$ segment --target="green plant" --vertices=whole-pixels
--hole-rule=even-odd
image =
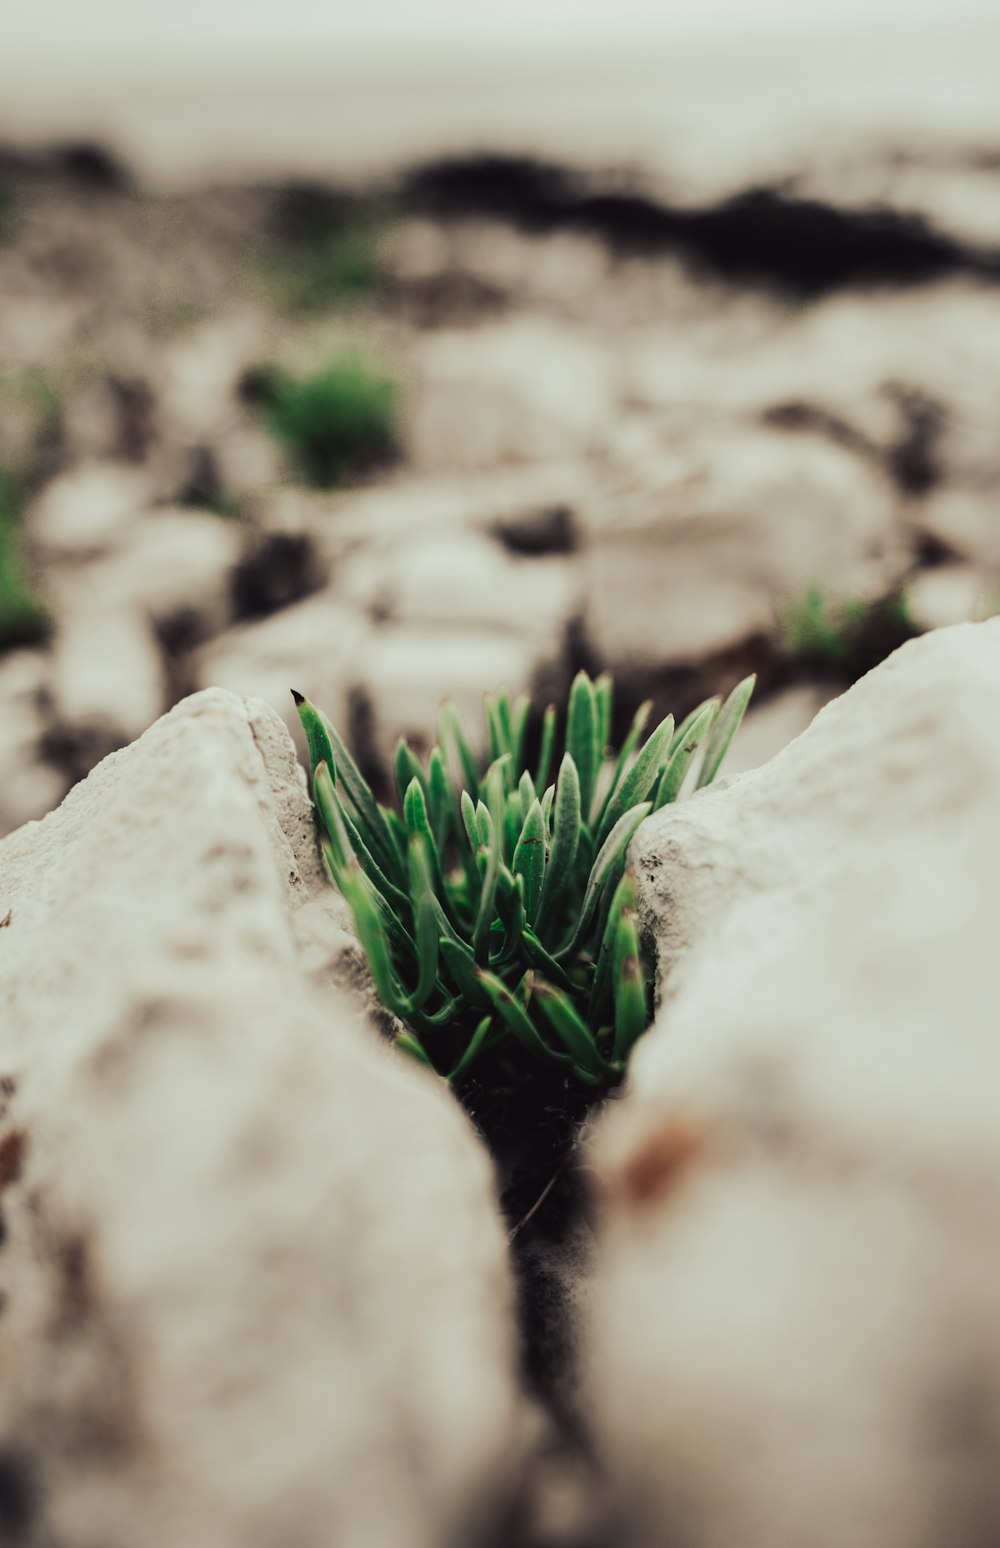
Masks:
[[[753,678],[744,679],[723,704],[714,698],[696,708],[676,730],[670,715],[643,741],[651,704],[641,706],[616,757],[608,748],[612,711],[612,679],[579,673],[571,687],[558,777],[549,784],[558,735],[556,707],[546,709],[534,773],[523,766],[531,701],[502,692],[485,700],[490,762],[484,770],[476,759],[453,704],[442,707],[438,743],[423,766],[404,739],[396,748],[395,773],[399,809],[380,806],[336,730],[312,703],[294,694],[309,750],[322,851],[331,877],[349,903],[378,993],[386,1007],[404,1024],[397,1045],[458,1085],[483,1063],[501,1066],[506,1077],[540,1065],[593,1092],[620,1079],[632,1046],[649,1024],[650,988],[640,950],[634,877],[626,862],[629,843],[645,816],[677,798],[699,750],[703,750],[699,785],[714,780],[751,695]]]
[[[274,435],[286,446],[302,474],[312,483],[327,487],[347,481],[360,472],[391,460],[397,451],[398,388],[393,380],[368,368],[355,355],[347,355],[310,377],[297,378],[278,368],[267,368],[256,375],[255,390],[263,417]]]
[[[382,276],[382,270],[375,233],[371,225],[358,223],[329,236],[315,246],[269,257],[265,269],[281,303],[291,311],[305,314],[320,312],[362,300],[377,292]]]
[[[37,643],[47,635],[49,627],[48,617],[35,593],[23,549],[20,525],[20,495],[16,480],[0,468],[0,651]]]

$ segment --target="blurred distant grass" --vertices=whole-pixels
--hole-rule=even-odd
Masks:
[[[876,601],[857,598],[836,601],[819,587],[813,587],[787,605],[780,621],[784,651],[799,664],[823,676],[852,681],[920,631],[911,618],[903,587]]]
[[[379,245],[388,212],[374,202],[318,185],[292,185],[279,193],[270,220],[271,239],[263,264],[264,273],[282,306],[300,314],[320,312],[367,299],[377,292],[383,279]]]
[[[35,590],[23,545],[21,522],[22,491],[18,479],[7,470],[0,469],[0,651],[38,643],[49,633],[49,618]]]
[[[263,367],[244,385],[272,433],[285,447],[300,474],[309,482],[324,488],[349,482],[357,475],[394,460],[398,453],[398,385],[394,380],[366,366],[359,357],[350,353],[332,362],[315,374],[300,379],[277,367]]]

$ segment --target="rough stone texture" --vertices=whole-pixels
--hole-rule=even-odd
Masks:
[[[304,779],[275,716],[217,691],[188,700],[129,749],[108,759],[41,824],[24,827],[0,845],[0,1146],[4,1239],[0,1257],[0,1539],[7,1543],[212,1548],[281,1544],[421,1548],[472,1543],[517,1461],[510,1284],[488,1162],[457,1106],[440,1085],[387,1048],[343,985],[359,968],[336,895],[319,877]]]
[[[658,1021],[637,1050],[627,1095],[608,1117],[594,1154],[605,1184],[590,1379],[598,1435],[637,1544],[686,1548],[924,1548],[929,1542],[979,1548],[1000,1530],[996,1459],[1000,1436],[998,1024],[994,971],[1000,855],[1000,622],[954,628],[909,644],[830,707],[771,764],[659,815],[642,829],[635,849],[645,921],[655,933],[664,982]]]

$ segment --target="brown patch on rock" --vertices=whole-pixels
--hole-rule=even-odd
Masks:
[[[12,1129],[0,1139],[0,1191],[18,1181],[21,1175],[28,1144],[25,1132],[20,1129]]]
[[[616,1171],[611,1184],[612,1192],[630,1206],[642,1207],[662,1200],[676,1190],[694,1163],[704,1152],[706,1145],[705,1135],[685,1120],[672,1119],[651,1132]]]

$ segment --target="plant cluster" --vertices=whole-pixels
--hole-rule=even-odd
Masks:
[[[49,628],[48,617],[35,591],[23,545],[20,518],[21,499],[17,479],[0,468],[0,651],[20,646],[35,644],[47,636]]]
[[[627,864],[628,844],[647,815],[677,799],[700,754],[699,786],[714,780],[748,703],[754,679],[742,681],[724,703],[715,697],[696,708],[677,729],[670,715],[645,738],[651,703],[641,706],[618,753],[611,752],[612,680],[580,673],[573,682],[562,732],[554,705],[543,714],[537,763],[524,766],[531,700],[503,692],[485,699],[489,760],[485,769],[475,755],[453,704],[442,707],[438,743],[423,764],[403,739],[394,756],[399,809],[380,806],[334,727],[311,702],[295,695],[309,750],[321,845],[328,872],[350,906],[379,996],[403,1027],[396,1044],[458,1086],[491,1064],[514,1078],[540,1066],[580,1089],[600,1090],[620,1079],[631,1049],[650,1021],[650,986],[640,951],[634,876]],[[556,778],[550,782],[559,741],[564,747]]]
[[[398,388],[394,380],[368,368],[356,355],[345,355],[310,377],[300,378],[274,366],[257,373],[253,390],[266,424],[286,449],[306,480],[325,488],[346,482],[359,473],[392,460],[397,451]]]

